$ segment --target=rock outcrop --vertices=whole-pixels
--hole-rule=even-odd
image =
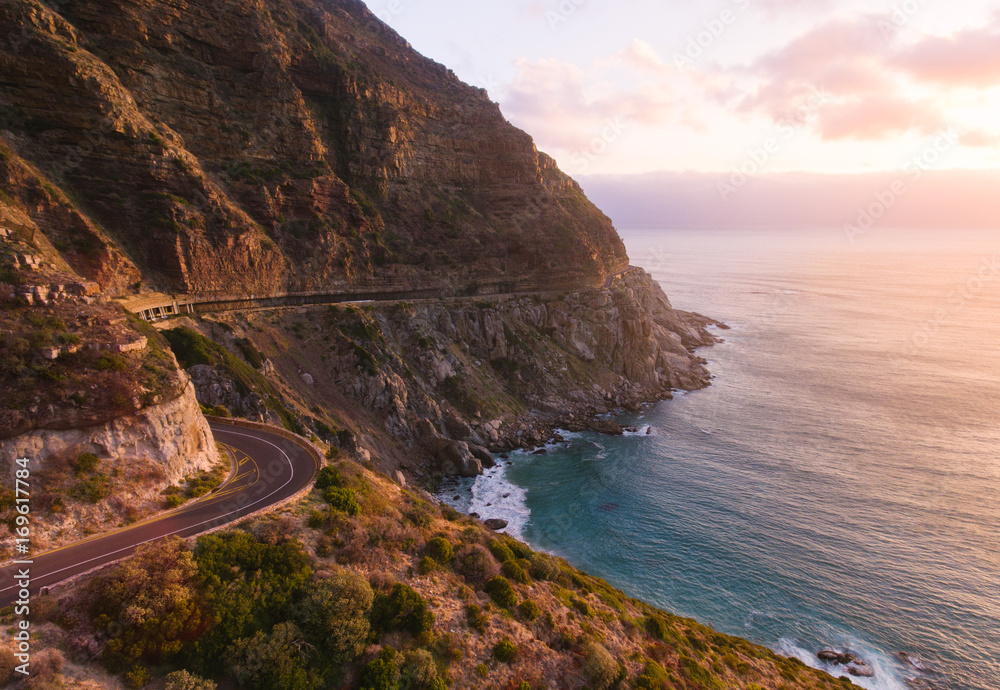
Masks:
[[[28,457],[34,470],[44,469],[51,459],[91,453],[117,464],[127,464],[144,457],[162,468],[166,483],[175,483],[188,475],[211,467],[219,461],[219,455],[210,430],[196,400],[193,387],[189,384],[180,397],[159,405],[148,407],[133,416],[120,417],[99,426],[58,430],[40,429],[0,441],[0,466],[10,469],[15,459]]]

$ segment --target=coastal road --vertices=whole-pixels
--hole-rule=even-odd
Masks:
[[[214,422],[210,424],[216,441],[224,447],[233,461],[235,469],[225,483],[207,496],[169,512],[131,526],[44,553],[28,557],[32,562],[26,565],[14,563],[0,569],[0,607],[8,606],[18,599],[21,587],[15,580],[20,569],[27,569],[30,574],[29,594],[36,597],[42,588],[129,556],[138,546],[174,535],[188,537],[212,530],[290,498],[312,483],[318,470],[318,461],[305,446],[273,432]]]

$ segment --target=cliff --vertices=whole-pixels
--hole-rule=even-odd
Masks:
[[[252,3],[84,1],[60,4],[58,12],[29,0],[0,2],[0,75],[0,184],[9,202],[40,223],[74,270],[117,295],[151,287],[172,292],[238,295],[360,287],[464,286],[499,280],[522,285],[594,286],[628,264],[624,248],[610,222],[526,135],[509,124],[483,91],[463,84],[445,68],[419,55],[356,1],[272,0]]]
[[[15,469],[14,459],[30,459],[32,508],[32,544],[35,549],[44,550],[75,542],[92,533],[107,531],[135,521],[163,509],[165,489],[222,462],[207,423],[201,413],[192,387],[189,383],[180,396],[170,401],[147,407],[136,414],[93,426],[61,429],[37,429],[0,441],[0,467]],[[5,477],[0,502],[0,519],[6,523],[15,514],[10,487],[14,484]],[[13,533],[5,532],[0,539],[0,548],[7,554],[12,553]]]

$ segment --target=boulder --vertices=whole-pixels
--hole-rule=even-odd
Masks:
[[[598,419],[587,422],[587,428],[601,434],[613,436],[621,436],[624,432],[621,426],[612,420]]]
[[[479,460],[483,468],[489,469],[495,466],[496,462],[492,454],[485,448],[481,446],[473,444],[469,444],[469,450],[473,457]]]
[[[495,519],[489,519],[484,521],[484,525],[488,528],[494,531],[498,531],[503,529],[507,527],[509,523],[506,520],[494,518]]]

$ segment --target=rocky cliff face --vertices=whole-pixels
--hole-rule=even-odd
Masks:
[[[33,518],[32,538],[36,548],[49,548],[75,541],[95,530],[105,530],[160,509],[164,500],[161,491],[169,485],[180,484],[185,477],[213,467],[221,461],[211,433],[195,398],[194,387],[189,384],[181,396],[168,402],[145,408],[141,412],[92,427],[63,429],[38,429],[0,441],[0,466],[12,474],[17,458],[29,458],[32,476]],[[91,453],[99,470],[91,475],[73,469],[79,458]],[[15,536],[8,532],[0,536],[0,543],[6,548]],[[7,493],[14,481],[5,479],[2,492]],[[4,502],[2,510],[5,514],[11,508]],[[75,486],[67,492],[67,479]],[[59,492],[46,488],[55,485],[60,487]]]
[[[268,0],[246,3],[80,0],[51,7],[26,0],[0,1],[0,138],[0,185],[7,199],[61,241],[63,256],[77,271],[118,295],[146,286],[173,291],[237,295],[359,286],[474,286],[488,280],[575,286],[594,285],[627,264],[624,248],[609,221],[526,135],[508,124],[484,91],[465,85],[443,67],[419,55],[356,0]]]
[[[709,384],[710,376],[694,349],[717,341],[707,330],[711,319],[674,310],[657,284],[642,269],[632,269],[605,288],[555,294],[438,300],[380,305],[309,307],[216,316],[213,323],[187,323],[230,348],[233,357],[251,352],[266,380],[251,391],[234,379],[233,367],[190,366],[201,402],[259,418],[274,413],[264,408],[268,389],[281,392],[303,430],[338,446],[334,428],[350,428],[358,446],[367,446],[386,472],[401,467],[418,477],[448,474],[476,474],[493,461],[490,452],[544,443],[556,427],[582,428],[593,425],[594,416],[670,397],[672,389],[697,389]],[[603,422],[598,430],[617,432],[614,422]],[[386,452],[393,443],[399,452]]]

